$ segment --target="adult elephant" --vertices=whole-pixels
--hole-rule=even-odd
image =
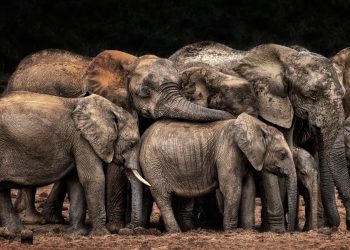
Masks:
[[[62,50],[43,50],[29,56],[22,60],[10,79],[7,87],[6,92],[21,90],[66,97],[76,97],[82,95],[87,91],[100,95],[131,112],[135,111],[144,117],[155,119],[162,117],[175,118],[194,121],[212,121],[232,118],[232,116],[225,112],[201,107],[190,102],[180,94],[178,85],[179,75],[172,62],[153,55],[148,55],[137,57],[120,51],[108,50],[102,52],[93,58],[85,57]],[[125,224],[125,192],[127,183],[125,174],[117,167],[107,169],[106,183],[107,191],[107,214],[108,228],[112,231],[116,231]],[[65,194],[65,189],[62,185],[56,184],[51,193],[43,210],[43,214],[46,221],[55,223],[62,221],[61,207]],[[34,199],[33,190],[27,190],[22,201],[17,203],[26,209],[24,210],[28,217],[38,221],[33,204]]]
[[[241,77],[249,81],[257,99],[259,116],[267,122],[279,127],[289,138],[289,144],[292,145],[291,133],[294,116],[300,117],[316,128],[317,132],[318,150],[320,165],[321,193],[323,203],[329,226],[339,226],[340,220],[335,201],[334,183],[337,187],[347,212],[346,220],[348,229],[350,229],[350,180],[346,165],[343,130],[344,114],[342,102],[344,90],[339,82],[330,60],[320,55],[306,51],[300,51],[280,45],[268,44],[258,46],[248,51],[234,50],[221,44],[210,42],[201,42],[186,46],[174,53],[169,59],[174,62],[177,68],[184,69],[185,64],[206,63],[222,71],[238,73]],[[280,199],[271,192],[272,207],[270,208],[277,217],[283,216]],[[266,176],[273,187],[278,184],[275,176]]]

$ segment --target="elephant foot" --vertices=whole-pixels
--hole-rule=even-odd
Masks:
[[[10,232],[10,230],[6,227],[0,227],[0,238],[10,239],[14,239],[16,236],[16,234],[12,232]]]
[[[180,222],[180,226],[183,231],[186,231],[193,230],[195,227],[193,220],[189,219],[185,220],[183,220]]]
[[[30,210],[22,210],[22,211],[18,213],[21,220],[23,224],[42,224],[44,220],[40,213],[36,211]]]
[[[83,225],[72,225],[67,228],[67,233],[72,234],[78,236],[85,236],[89,234],[89,230]]]
[[[89,235],[92,236],[97,236],[110,235],[110,233],[107,229],[106,227],[97,227],[99,228],[94,228],[90,231]]]
[[[114,234],[118,233],[119,230],[125,227],[125,222],[123,221],[119,221],[117,222],[108,222],[106,225],[106,226],[110,233]]]
[[[3,223],[3,224],[0,231],[0,237],[11,238],[11,237],[16,235],[16,233],[20,233],[23,229],[24,231],[24,226],[19,222],[12,222],[8,223]]]
[[[125,228],[121,228],[118,232],[119,235],[134,235],[134,230],[132,228],[126,227]]]
[[[66,224],[66,223],[62,214],[61,211],[57,211],[56,209],[50,208],[43,208],[42,212],[42,216],[46,223],[49,224]]]

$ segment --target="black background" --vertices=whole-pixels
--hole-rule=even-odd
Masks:
[[[350,1],[334,0],[330,1],[314,0],[310,1],[304,0],[289,1],[285,0],[269,1],[250,0],[230,1],[218,0],[214,1],[196,0],[165,0],[161,1],[141,0],[136,1],[126,0],[97,0],[93,1],[63,0],[12,0],[0,1],[0,73],[12,73],[19,61],[25,56],[36,51],[47,48],[61,48],[85,55],[92,56],[105,49],[117,49],[137,55],[150,54],[167,57],[184,45],[203,40],[211,40],[223,43],[237,49],[246,49],[264,43],[276,43],[286,45],[292,45],[297,44],[324,55],[329,56],[350,45]]]

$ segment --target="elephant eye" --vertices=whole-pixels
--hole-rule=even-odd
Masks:
[[[318,95],[318,91],[316,90],[310,90],[308,91],[308,95],[312,100],[316,100]]]
[[[279,156],[281,160],[283,160],[287,158],[287,152],[283,150],[281,152],[280,150],[280,155]]]
[[[133,141],[129,141],[128,144],[128,145],[130,149],[134,147],[136,145],[136,141],[132,140]]]

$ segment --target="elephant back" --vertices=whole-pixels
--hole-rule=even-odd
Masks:
[[[6,92],[15,91],[28,91],[65,97],[78,97],[86,92],[86,87],[81,80],[86,68],[91,60],[90,58],[85,57],[63,50],[47,49],[49,50],[43,50],[28,56],[22,60],[9,80]]]

